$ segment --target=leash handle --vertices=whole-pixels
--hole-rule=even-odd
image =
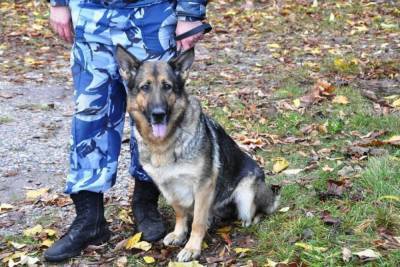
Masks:
[[[175,37],[176,41],[180,41],[181,40],[199,33],[202,32],[205,34],[211,31],[212,30],[212,26],[208,23],[203,23],[203,24],[192,29],[184,33],[177,36]]]

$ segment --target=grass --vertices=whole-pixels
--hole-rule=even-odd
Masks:
[[[315,194],[315,187],[319,187],[320,180],[314,182],[314,188],[308,188],[294,184],[284,187],[282,193],[283,205],[291,207],[287,213],[279,213],[262,222],[255,230],[259,243],[254,257],[261,262],[265,262],[269,259],[276,261],[292,260],[297,257],[311,266],[338,266],[339,263],[344,264],[341,259],[341,248],[346,247],[355,252],[368,248],[373,248],[373,241],[378,239],[376,232],[377,228],[384,227],[393,231],[399,236],[400,208],[399,203],[379,199],[386,195],[400,195],[400,190],[398,186],[400,178],[400,160],[387,157],[385,158],[371,158],[368,162],[366,167],[358,179],[354,180],[353,188],[366,193],[363,200],[354,203],[347,194],[343,199],[337,199],[321,202]],[[319,214],[325,210],[331,211],[332,216],[340,218],[342,224],[337,228],[328,226],[319,218]],[[385,256],[377,262],[383,266],[390,266],[400,261],[400,253],[396,252],[389,253],[390,256]],[[294,245],[297,242],[304,242],[313,246],[326,248],[327,252],[307,251]],[[370,222],[366,228],[353,233],[351,231],[366,222]],[[305,231],[313,234],[307,239],[303,239]],[[358,260],[354,257],[348,265],[358,264]]]

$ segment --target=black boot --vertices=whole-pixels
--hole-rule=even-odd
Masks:
[[[89,245],[94,244],[98,245],[109,240],[111,233],[108,228],[104,217],[103,194],[86,191],[82,191],[76,194],[71,194],[71,197],[74,203],[76,211],[76,217],[66,234],[59,240],[54,243],[49,249],[45,251],[44,256],[47,261],[57,262],[65,260],[75,256],[80,255],[81,251]]]
[[[133,216],[137,227],[137,231],[142,233],[142,239],[150,242],[159,240],[164,237],[166,232],[166,228],[161,215],[158,210],[158,198],[160,194],[159,190],[154,183],[150,182],[146,182],[140,181],[136,178],[134,189],[132,204]]]

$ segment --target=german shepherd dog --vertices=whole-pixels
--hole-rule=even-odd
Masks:
[[[250,156],[244,153],[220,125],[203,113],[199,101],[185,92],[184,85],[188,71],[194,60],[194,50],[190,49],[168,62],[156,61],[141,62],[121,46],[117,46],[116,59],[119,65],[119,70],[127,88],[128,98],[128,112],[135,122],[135,134],[139,148],[140,162],[144,169],[151,177],[175,212],[176,222],[174,230],[163,239],[164,245],[182,245],[186,240],[188,232],[188,217],[193,217],[189,240],[177,256],[178,261],[189,261],[200,256],[202,241],[212,219],[238,217],[246,227],[259,218],[262,213],[269,214],[275,211],[279,203],[279,193],[265,184],[264,172]]]

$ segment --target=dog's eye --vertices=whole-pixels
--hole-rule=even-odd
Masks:
[[[149,91],[150,87],[149,84],[145,84],[141,86],[140,85],[140,90],[144,91],[146,91],[144,92]]]
[[[172,89],[172,85],[167,83],[164,83],[163,85],[163,89],[167,91]]]

